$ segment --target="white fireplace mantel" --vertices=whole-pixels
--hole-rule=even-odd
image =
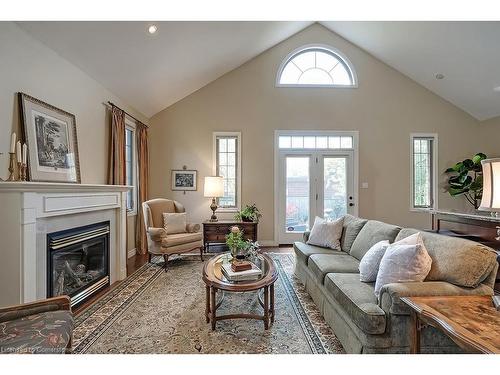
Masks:
[[[46,297],[46,247],[45,238],[48,230],[61,230],[105,220],[111,221],[110,264],[110,283],[126,278],[126,193],[132,187],[119,185],[102,185],[26,182],[0,182],[0,306],[29,302]]]

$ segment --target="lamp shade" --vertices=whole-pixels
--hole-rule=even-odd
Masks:
[[[481,203],[479,210],[500,212],[500,157],[495,159],[488,159],[482,160],[483,180],[483,190]]]
[[[204,196],[207,197],[214,198],[223,197],[224,195],[224,189],[223,178],[218,176],[207,176],[206,178],[205,176],[204,187]]]

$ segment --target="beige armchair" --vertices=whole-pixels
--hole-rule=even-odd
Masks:
[[[142,206],[145,225],[147,236],[148,244],[149,262],[152,256],[163,255],[165,262],[165,272],[167,268],[168,257],[173,254],[179,254],[192,251],[199,248],[202,262],[203,260],[203,252],[202,237],[199,224],[186,224],[186,233],[168,234],[164,228],[163,221],[163,213],[180,213],[185,212],[183,205],[177,201],[165,199],[153,199],[143,203]]]

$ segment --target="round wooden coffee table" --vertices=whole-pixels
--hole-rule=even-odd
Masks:
[[[212,331],[216,329],[216,322],[220,320],[241,318],[262,320],[264,323],[264,328],[269,330],[269,325],[273,323],[275,315],[274,298],[274,284],[278,277],[277,270],[272,259],[264,254],[259,254],[258,259],[255,263],[262,270],[262,274],[259,279],[248,281],[230,281],[226,279],[221,269],[222,264],[226,262],[230,262],[231,258],[230,253],[225,253],[214,257],[205,264],[203,271],[203,280],[206,285],[206,308],[205,313],[207,323],[211,322]],[[258,300],[264,311],[263,315],[243,313],[239,313],[217,316],[216,313],[218,307],[222,304],[224,292],[239,292],[260,291],[262,288],[263,292],[258,294]],[[221,297],[217,301],[217,294]]]

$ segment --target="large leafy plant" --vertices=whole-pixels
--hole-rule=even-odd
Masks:
[[[257,204],[253,204],[251,205],[247,205],[239,212],[235,215],[235,220],[246,221],[250,222],[253,221],[258,222],[261,216],[262,216],[259,210],[256,205]]]
[[[476,210],[479,206],[479,204],[482,197],[483,181],[481,161],[487,158],[485,154],[481,153],[477,153],[470,159],[466,159],[447,169],[445,172],[452,175],[448,178],[447,192],[452,196],[458,196],[463,195],[471,205],[473,205]]]

